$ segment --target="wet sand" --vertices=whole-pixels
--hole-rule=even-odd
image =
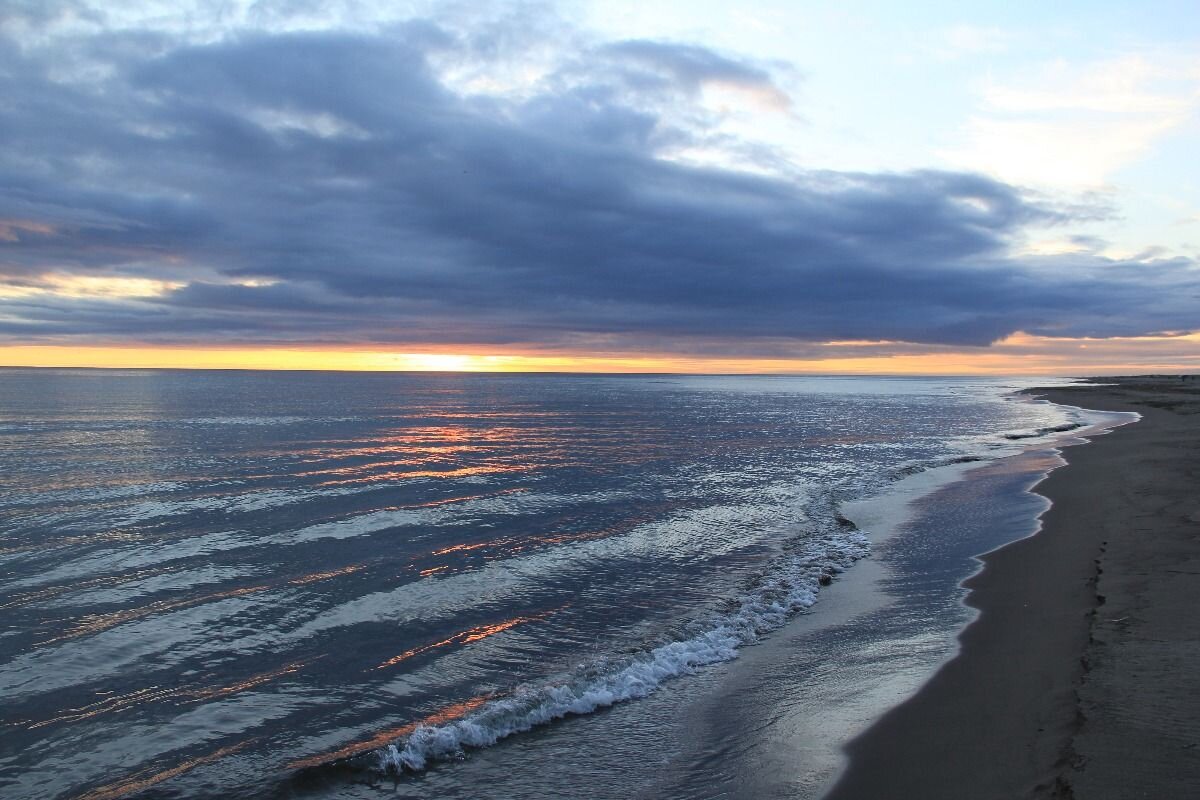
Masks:
[[[1200,605],[1200,376],[1103,379],[1118,385],[1045,389],[1032,392],[1055,402],[1102,410],[1139,412],[1143,420],[1062,452],[1069,465],[1053,472],[1036,490],[1053,501],[1039,533],[986,555],[983,569],[967,582],[969,603],[981,612],[960,637],[961,649],[915,696],[890,712],[848,746],[849,765],[826,800],[1072,798],[1076,800],[1200,797]]]

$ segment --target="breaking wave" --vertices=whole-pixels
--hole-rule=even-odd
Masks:
[[[581,715],[626,701],[646,697],[671,679],[696,672],[698,668],[736,658],[740,648],[781,627],[789,617],[815,604],[820,587],[870,552],[868,538],[852,524],[836,514],[827,533],[798,542],[777,568],[762,576],[738,598],[727,601],[727,611],[691,625],[684,636],[623,659],[602,658],[586,664],[564,679],[538,686],[520,688],[508,696],[491,701],[461,719],[441,725],[419,726],[406,740],[392,744],[379,753],[379,768],[392,773],[423,770],[429,762],[456,756],[468,748],[489,747],[504,738],[570,715]]]

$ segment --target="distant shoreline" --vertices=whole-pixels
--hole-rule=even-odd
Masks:
[[[969,603],[981,614],[960,636],[961,650],[915,696],[890,712],[847,747],[851,763],[826,800],[904,799],[1075,798],[1183,797],[1200,795],[1200,676],[1193,667],[1200,652],[1200,527],[1200,375],[1095,378],[1104,384],[1026,390],[1053,402],[1106,411],[1135,411],[1143,420],[1062,452],[1068,466],[1053,472],[1035,491],[1052,501],[1039,533],[983,556],[984,570],[966,582]]]

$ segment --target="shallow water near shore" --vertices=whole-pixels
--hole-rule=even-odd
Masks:
[[[800,748],[808,761],[781,780],[812,795],[836,766],[837,742],[865,719],[909,691],[953,649],[954,633],[967,617],[957,585],[972,567],[971,556],[1030,530],[1039,502],[1025,491],[1061,432],[1088,421],[1077,411],[1010,397],[1019,382],[987,380],[182,373],[5,370],[0,388],[0,448],[5,488],[0,504],[0,695],[4,700],[0,790],[17,797],[226,796],[571,796],[584,779],[595,796],[729,796],[776,789],[761,782]],[[973,479],[948,484],[907,511],[898,503],[880,517],[912,521],[876,545],[841,515],[856,501],[892,490],[903,477],[939,469]]]

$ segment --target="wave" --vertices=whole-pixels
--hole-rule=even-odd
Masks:
[[[698,668],[736,658],[740,649],[783,625],[789,617],[815,604],[820,587],[870,552],[867,536],[835,512],[827,515],[829,531],[796,543],[777,568],[759,578],[739,597],[727,601],[725,612],[691,624],[682,636],[624,658],[599,658],[581,667],[566,677],[543,685],[522,687],[502,698],[495,699],[458,720],[439,725],[420,726],[407,737],[379,752],[379,768],[390,773],[422,770],[430,762],[456,756],[466,749],[490,746],[504,738],[570,715],[580,715],[653,693],[666,681],[695,672]]]
[[[1004,434],[1004,438],[1008,440],[1019,440],[1037,438],[1055,433],[1060,433],[1075,430],[1086,426],[1084,423],[1076,421],[1053,426],[1044,427],[1032,431]]]

